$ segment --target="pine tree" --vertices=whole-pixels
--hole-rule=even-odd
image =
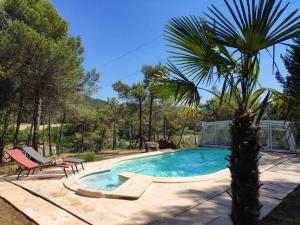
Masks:
[[[284,92],[289,95],[293,97],[287,105],[286,103],[286,113],[289,117],[289,119],[295,122],[297,127],[298,133],[297,131],[298,135],[297,141],[299,146],[300,140],[300,37],[298,37],[294,39],[294,45],[291,46],[287,51],[286,55],[282,57],[283,60],[288,72],[288,74],[285,79],[281,77],[279,77],[279,81],[283,84]]]

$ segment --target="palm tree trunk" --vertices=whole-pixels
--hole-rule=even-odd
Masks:
[[[16,127],[14,135],[14,140],[13,142],[15,147],[17,145],[18,141],[18,137],[19,129],[21,124],[21,120],[23,108],[24,99],[22,96],[20,99],[18,111],[17,116],[16,123]]]
[[[57,146],[57,150],[56,154],[59,154],[61,150],[61,144],[63,132],[63,130],[66,118],[66,111],[64,111],[63,116],[60,127],[58,141]]]
[[[153,107],[153,103],[154,99],[152,95],[150,97],[149,115],[149,119],[148,132],[148,141],[151,141],[152,133],[152,123]]]
[[[229,157],[230,165],[230,170],[232,178],[231,184],[232,194],[232,208],[231,217],[234,225],[257,225],[259,220],[259,214],[261,206],[259,200],[259,190],[260,186],[259,179],[258,156],[261,146],[259,143],[259,127],[255,125],[254,120],[255,115],[249,110],[242,106],[239,110],[236,111],[233,121],[230,127],[231,139],[231,156]]]
[[[139,148],[140,150],[144,148],[144,142],[143,127],[143,113],[142,100],[139,100]]]
[[[51,157],[53,153],[52,150],[52,146],[51,131],[51,117],[49,114],[48,121],[48,135],[49,149],[49,153]]]
[[[42,105],[42,100],[40,96],[38,96],[36,101],[35,108],[35,112],[34,125],[33,130],[32,145],[34,149],[38,151],[39,139],[38,135],[39,133],[39,128],[41,120],[40,121],[41,117]]]

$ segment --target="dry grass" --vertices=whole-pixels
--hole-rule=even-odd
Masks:
[[[31,220],[5,200],[2,198],[0,198],[0,224],[7,225],[38,225],[33,221]]]
[[[17,170],[18,166],[17,164],[13,162],[8,162],[10,163],[6,163],[0,164],[0,175],[4,175],[13,173]]]
[[[20,125],[20,130],[25,130],[26,128],[30,128],[31,124],[29,123],[24,123]],[[51,124],[51,127],[60,127],[60,124]],[[42,130],[42,125],[38,128],[41,130]],[[45,128],[49,127],[47,126],[49,125],[45,124]]]

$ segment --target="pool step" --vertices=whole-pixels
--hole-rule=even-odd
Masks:
[[[105,197],[112,198],[117,198],[134,199],[138,199],[146,190],[151,184],[152,182],[152,178],[144,175],[139,174],[135,174],[131,176],[131,178],[121,185],[121,186],[114,190],[105,194]]]

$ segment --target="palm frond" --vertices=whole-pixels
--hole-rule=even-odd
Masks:
[[[263,116],[268,105],[268,103],[271,97],[271,93],[269,92],[268,92],[261,103],[259,107],[258,107],[256,111],[258,112],[256,118],[255,122],[257,123],[255,124],[259,124]]]
[[[171,52],[171,57],[181,71],[186,74],[186,76],[191,78],[197,85],[204,82],[208,83],[212,82],[215,74],[223,75],[225,71],[232,70],[235,66],[235,62],[232,58],[232,56],[227,50],[221,46],[217,46],[213,41],[212,33],[207,25],[205,20],[194,17],[182,17],[178,18],[173,18],[166,26],[166,33],[165,37],[168,42],[168,46],[175,50]]]
[[[212,15],[208,17],[209,19],[208,24],[215,29],[214,30],[217,39],[220,44],[238,49],[243,52],[256,52],[300,35],[300,24],[299,22],[300,16],[297,14],[298,10],[294,10],[285,16],[289,3],[283,5],[282,0],[278,1],[274,0],[261,0],[257,2],[253,0],[250,4],[250,0],[245,1],[231,0],[233,4],[229,4],[229,0],[224,0],[230,14],[233,19],[232,23],[224,16],[223,12],[219,11],[213,4],[209,9]]]
[[[171,96],[175,96],[175,99],[177,103],[181,103],[185,105],[187,105],[191,107],[196,108],[200,105],[200,100],[201,98],[198,89],[197,85],[192,81],[191,81],[183,74],[178,69],[175,65],[170,62],[167,65],[168,70],[172,73],[172,77],[163,77],[155,79],[155,83],[153,86],[153,90],[156,94],[158,96],[167,97]]]

